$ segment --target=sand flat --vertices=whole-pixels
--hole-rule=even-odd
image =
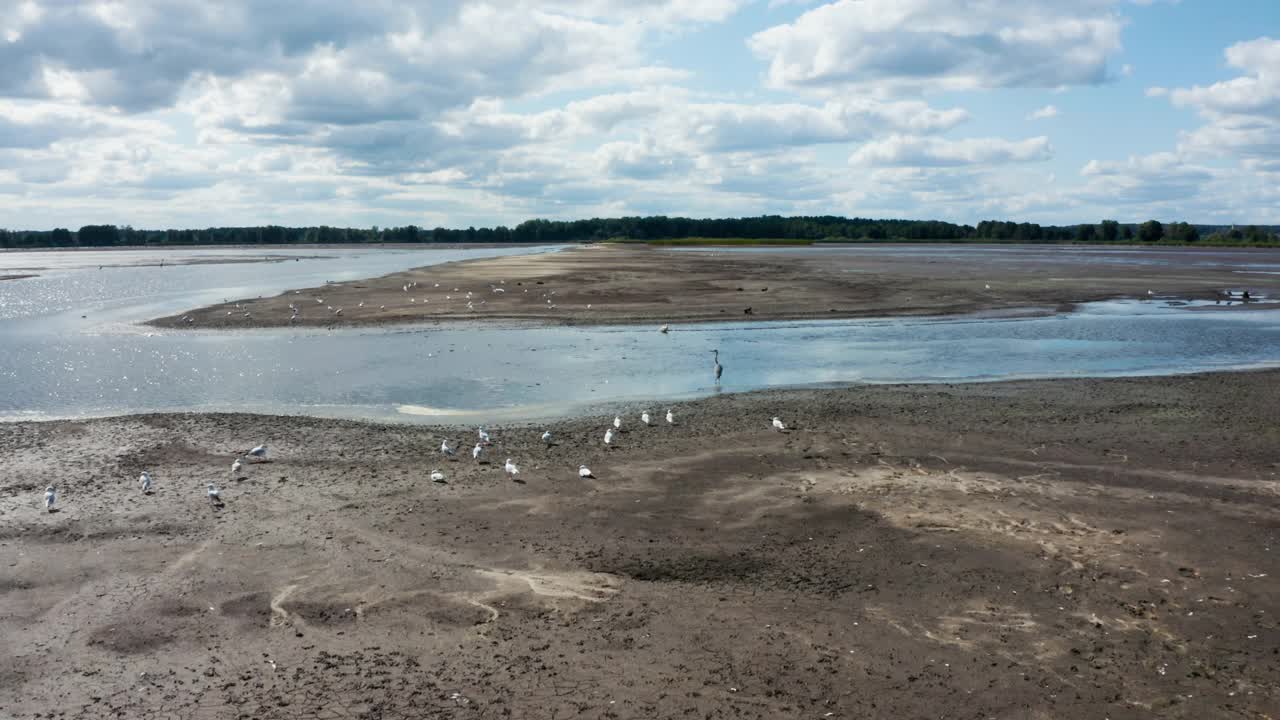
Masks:
[[[1091,263],[1064,251],[1060,257],[993,264],[990,255],[951,256],[946,246],[937,246],[940,257],[830,252],[821,247],[759,253],[725,252],[707,247],[694,252],[643,246],[600,245],[571,248],[557,253],[463,261],[379,277],[287,292],[275,297],[234,301],[154,320],[151,324],[166,327],[225,328],[301,326],[355,326],[397,323],[488,321],[576,324],[680,323],[726,320],[781,320],[950,314],[1031,308],[1050,313],[1082,302],[1121,297],[1147,297],[1148,290],[1165,297],[1214,299],[1223,288],[1251,287],[1255,293],[1280,294],[1280,275],[1242,275],[1231,267],[1190,263],[1175,250],[1134,250],[1133,262]]]
[[[490,464],[443,460],[436,451],[443,437],[466,449],[475,429],[382,425],[319,419],[194,414],[0,425],[0,637],[0,707],[18,717],[376,717],[933,717],[945,706],[967,717],[1261,718],[1279,704],[1280,464],[1275,371],[1166,378],[857,388],[727,395],[674,406],[678,426],[641,427],[633,405],[613,450],[599,440],[611,415],[552,423],[557,445],[543,447],[540,427],[491,427]],[[230,475],[232,456],[264,441],[271,459]],[[48,481],[60,485],[61,512],[47,515],[39,502]],[[211,508],[202,489],[211,480],[223,488],[225,508]],[[144,467],[155,477],[155,494],[142,496],[134,481]],[[500,469],[507,456],[521,465],[520,484]],[[774,414],[791,426],[785,434],[769,429]],[[580,463],[590,465],[596,479],[577,478]],[[433,467],[446,473],[445,485],[427,479]]]

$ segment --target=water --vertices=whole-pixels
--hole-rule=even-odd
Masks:
[[[258,264],[97,268],[97,262],[58,266],[33,279],[0,282],[0,418],[74,417],[152,411],[239,411],[436,422],[480,422],[548,417],[613,402],[641,402],[659,410],[664,400],[763,388],[853,383],[985,381],[1012,378],[1152,375],[1267,366],[1280,362],[1280,312],[1264,309],[1181,307],[1165,302],[1126,301],[1091,304],[1067,315],[680,325],[664,336],[651,327],[538,328],[459,325],[332,331],[305,329],[220,332],[157,331],[131,323],[210,302],[371,275],[453,259],[539,250],[472,250],[453,251],[325,250],[329,258]],[[710,349],[719,348],[726,373],[719,388],[712,382]],[[0,254],[0,262],[30,262],[30,254],[23,260]]]

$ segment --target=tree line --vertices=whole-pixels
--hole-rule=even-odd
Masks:
[[[575,243],[612,240],[725,239],[786,239],[837,242],[934,241],[953,242],[976,241],[1016,243],[1166,243],[1279,244],[1278,227],[1250,226],[1243,228],[1172,223],[1167,226],[1154,220],[1139,224],[1125,224],[1109,219],[1097,224],[1047,226],[1031,223],[984,221],[974,226],[929,220],[870,219],[829,216],[795,217],[771,216],[713,219],[652,216],[572,220],[530,220],[513,227],[451,229],[414,227],[365,228],[256,226],[195,229],[141,230],[129,226],[87,225],[75,231],[63,228],[44,231],[0,231],[0,248],[224,245],[353,244],[380,243]]]

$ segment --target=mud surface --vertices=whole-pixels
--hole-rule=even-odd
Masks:
[[[500,320],[568,324],[672,323],[723,320],[770,320],[912,315],[937,315],[1033,307],[1055,312],[1081,302],[1120,297],[1164,297],[1214,299],[1225,288],[1251,287],[1254,293],[1280,293],[1280,276],[1244,275],[1199,256],[1195,265],[1175,251],[1134,251],[1133,262],[1096,263],[1068,254],[993,267],[990,257],[975,255],[961,258],[854,254],[807,249],[769,253],[689,252],[647,247],[591,246],[551,254],[464,261],[375,278],[294,291],[270,298],[234,301],[152,321],[155,326],[209,328],[369,325],[387,323]],[[1241,256],[1222,255],[1238,262]]]
[[[638,406],[628,407],[612,450],[601,442],[609,417],[580,418],[553,425],[554,446],[543,447],[540,428],[493,428],[485,465],[470,460],[476,431],[243,415],[174,415],[0,426],[0,714],[24,718],[1104,718],[1271,718],[1280,710],[1280,431],[1275,372],[1157,379],[862,388],[724,396],[673,407],[678,424],[641,426]],[[231,475],[232,458],[264,441],[271,455]],[[45,484],[58,484],[60,513],[45,513],[41,498]],[[143,496],[134,480],[145,467],[155,478],[154,493]],[[437,450],[448,437],[466,459],[445,460]],[[205,498],[209,481],[223,489],[221,508]],[[502,470],[508,456],[521,467],[515,483]],[[786,433],[769,428],[775,414],[790,426]],[[577,478],[583,462],[596,477]]]

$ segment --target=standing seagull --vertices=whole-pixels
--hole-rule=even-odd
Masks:
[[[718,359],[718,348],[712,351],[714,354],[714,373],[716,382],[719,383],[723,372],[723,368]]]
[[[542,433],[541,439],[545,445],[549,447],[553,444],[552,441],[552,435],[549,430]]]
[[[578,473],[580,478],[595,478],[591,471],[588,467],[584,465],[580,465]]]
[[[481,463],[481,456],[483,451],[483,447],[481,443],[477,443],[473,449],[472,454],[474,460]]]
[[[643,424],[647,426],[651,425],[651,418],[648,412],[644,411],[641,415],[641,420]]]
[[[233,476],[237,475],[241,471],[242,465],[240,458],[236,458],[233,462],[231,466],[231,472]]]
[[[49,485],[46,489],[44,497],[46,510],[49,512],[53,512],[56,501],[56,493],[55,486]]]
[[[513,462],[511,458],[507,458],[504,468],[505,472],[513,479],[519,474],[519,469]]]
[[[207,486],[207,495],[211,503],[215,505],[223,504],[220,498],[220,490],[216,487],[214,483],[210,482]]]
[[[614,432],[613,428],[607,428],[604,438],[604,441],[607,447],[611,447],[611,444],[614,436]]]
[[[446,456],[451,457],[455,456],[455,450],[449,446],[447,439],[442,441],[440,449],[441,453]]]
[[[665,418],[666,422],[670,425],[674,425],[675,421],[674,416],[672,410],[669,409],[666,414]]]
[[[773,428],[779,431],[785,431],[786,427],[779,417],[772,417],[772,424]]]
[[[669,331],[669,327],[668,325],[665,325],[661,326],[660,331],[663,334],[667,334]]]
[[[620,416],[615,416],[613,421],[613,425],[615,429],[620,431],[622,423]]]
[[[152,484],[152,479],[148,472],[143,471],[140,476],[139,481],[143,494],[148,494],[151,492]]]
[[[248,455],[261,459],[265,459],[267,454],[267,449],[266,445],[260,445],[249,451]]]
[[[490,443],[490,437],[488,433],[482,428],[478,428],[478,436],[481,442],[485,444]]]

